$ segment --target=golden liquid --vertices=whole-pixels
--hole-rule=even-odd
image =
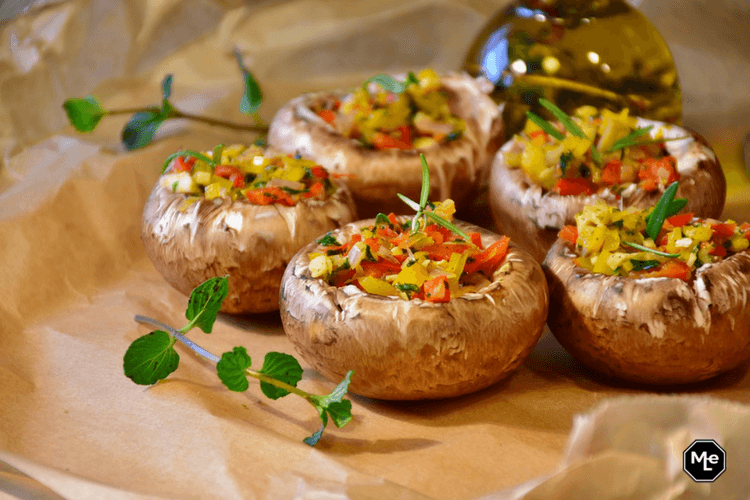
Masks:
[[[516,133],[523,126],[526,111],[531,110],[547,118],[553,118],[537,102],[539,97],[546,97],[570,114],[578,106],[586,104],[618,111],[627,106],[633,115],[680,124],[682,115],[681,94],[677,72],[667,45],[657,31],[643,15],[620,0],[520,0],[495,16],[479,35],[469,51],[463,68],[474,76],[483,75],[495,84],[494,99],[498,102],[506,102],[504,117],[508,134]]]

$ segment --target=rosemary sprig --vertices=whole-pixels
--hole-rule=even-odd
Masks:
[[[680,256],[680,254],[676,254],[663,252],[658,250],[649,248],[639,244],[631,242],[624,242],[624,244],[639,250],[649,252],[661,256],[669,258],[675,258]]]

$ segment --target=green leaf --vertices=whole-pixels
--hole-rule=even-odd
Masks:
[[[342,400],[344,401],[330,403],[327,408],[327,412],[338,428],[341,428],[352,420],[351,407],[351,401],[347,400]]]
[[[161,111],[145,111],[134,114],[123,130],[122,135],[122,140],[127,150],[135,150],[146,146],[152,141],[155,134],[160,125],[167,119],[162,115]]]
[[[382,213],[378,213],[375,219],[375,226],[383,224],[390,226],[388,227],[392,226],[390,220],[386,214]]]
[[[536,124],[546,133],[551,136],[560,141],[564,139],[564,134],[562,133],[550,123],[540,116],[530,111],[526,111],[526,117]]]
[[[173,75],[169,74],[164,78],[162,82],[162,86],[163,100],[167,100],[170,97],[171,93],[171,88],[173,79]]]
[[[164,378],[176,370],[179,363],[179,356],[173,347],[175,340],[166,332],[158,330],[138,338],[130,345],[125,354],[123,364],[125,375],[138,385],[151,385]]]
[[[539,104],[541,105],[552,113],[572,135],[584,139],[585,135],[578,125],[563,111],[552,102],[544,98],[539,98]]]
[[[251,73],[246,70],[243,64],[242,58],[239,51],[235,51],[236,58],[239,66],[243,73],[244,83],[245,89],[240,104],[240,112],[248,114],[252,114],[256,112],[262,103],[262,92],[257,82]]]
[[[213,161],[215,165],[219,165],[221,163],[221,159],[224,148],[224,144],[219,144],[213,149],[212,156]]]
[[[330,394],[323,396],[311,395],[308,400],[317,408],[323,426],[315,433],[304,440],[307,445],[314,446],[319,441],[328,422],[329,414],[333,420],[335,425],[340,428],[347,424],[352,419],[351,410],[351,401],[341,401],[347,392],[354,371],[348,371],[344,378]]]
[[[676,258],[680,256],[680,254],[675,254],[663,252],[658,250],[649,248],[642,245],[631,242],[624,242],[624,244],[642,251],[649,252],[661,256],[671,258]]]
[[[259,372],[295,387],[302,377],[303,370],[298,361],[292,355],[276,352],[270,352],[266,354],[263,365]],[[263,393],[269,398],[274,400],[289,394],[287,390],[277,387],[266,382],[261,381],[260,385]]]
[[[326,235],[316,240],[316,243],[322,246],[339,246],[341,245],[335,237],[330,234],[330,232],[329,231]]]
[[[423,212],[427,205],[430,188],[430,179],[429,168],[424,154],[420,153],[421,166],[422,172],[422,181],[420,197],[420,208]]]
[[[678,188],[678,182],[676,181],[667,187],[664,193],[649,216],[649,219],[647,223],[646,233],[652,240],[656,240],[669,211],[673,200]]]
[[[568,165],[573,158],[573,153],[570,151],[566,151],[561,154],[560,159],[560,165],[563,176],[565,176]]]
[[[218,376],[224,385],[230,390],[238,392],[242,392],[248,389],[249,385],[245,371],[251,366],[251,359],[244,347],[235,347],[232,352],[224,352],[216,366]]]
[[[379,74],[363,82],[363,88],[367,89],[366,88],[369,82],[374,82],[380,85],[386,91],[399,94],[404,92],[407,86],[398,81],[391,76],[386,74]]]
[[[211,333],[214,322],[224,300],[228,293],[228,278],[224,276],[211,278],[195,288],[191,293],[186,312],[186,317],[190,323],[181,331],[185,332],[197,325],[204,333]]]
[[[76,98],[68,99],[64,102],[63,106],[70,122],[78,132],[89,132],[95,129],[102,117],[106,115],[106,111],[94,96],[89,95],[84,98]]]
[[[676,198],[671,201],[668,207],[667,211],[665,215],[665,219],[677,214],[681,210],[687,205],[688,201],[686,198]]]
[[[397,193],[397,196],[409,206],[409,207],[418,212],[420,211],[420,206],[414,201],[404,195],[400,194],[402,193]]]
[[[601,165],[603,162],[603,158],[601,154],[596,148],[593,143],[590,145],[591,157],[593,160],[597,165]]]
[[[649,126],[647,127],[634,129],[630,134],[616,141],[606,152],[609,153],[627,147],[632,146],[637,138],[649,132],[654,126]]]
[[[404,86],[407,87],[412,84],[414,84],[418,85],[419,81],[415,74],[411,71],[409,71],[406,78],[404,82]]]

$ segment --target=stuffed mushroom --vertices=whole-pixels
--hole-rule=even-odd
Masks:
[[[503,141],[503,127],[499,108],[489,96],[493,86],[487,81],[462,74],[450,74],[439,76],[432,70],[424,70],[415,75],[411,72],[403,83],[383,74],[355,91],[326,92],[306,94],[292,100],[278,111],[270,126],[269,144],[291,154],[298,152],[318,162],[335,174],[341,174],[352,190],[360,215],[366,217],[403,208],[395,195],[400,192],[415,199],[419,194],[421,182],[420,152],[427,157],[432,172],[432,198],[463,200],[475,195],[487,181],[490,162]]]
[[[147,254],[156,268],[171,285],[187,295],[198,285],[211,277],[229,275],[229,293],[220,310],[229,313],[257,313],[277,310],[279,286],[284,269],[293,255],[320,234],[356,219],[353,202],[347,188],[333,181],[326,170],[315,162],[297,156],[278,154],[257,145],[249,147],[236,145],[204,153],[185,151],[171,155],[144,208],[141,235]]]
[[[750,224],[699,218],[690,213],[670,216],[658,227],[666,212],[665,207],[644,211],[633,207],[621,210],[599,202],[576,216],[577,226],[565,226],[543,263],[550,287],[551,301],[548,325],[561,344],[584,364],[606,375],[646,384],[680,384],[700,381],[730,370],[750,357],[750,266]]]
[[[412,400],[458,396],[484,388],[507,376],[523,362],[538,341],[544,326],[548,307],[548,288],[541,268],[528,253],[510,243],[510,239],[457,220],[453,226],[462,236],[437,224],[423,222],[416,232],[412,228],[417,220],[392,214],[350,224],[330,233],[302,249],[290,263],[282,281],[280,307],[284,330],[302,357],[327,378],[335,380],[354,369],[350,390],[360,395],[387,400]],[[449,220],[455,205],[449,200],[435,205],[433,213]]]
[[[646,208],[655,204],[668,185],[675,181],[681,182],[678,195],[690,200],[684,210],[703,217],[719,217],[723,209],[726,191],[725,177],[716,156],[702,137],[681,127],[630,116],[627,110],[617,113],[586,106],[577,109],[574,116],[568,117],[546,100],[547,106],[558,111],[562,121],[550,123],[533,114],[526,123],[525,129],[502,147],[493,161],[490,177],[490,204],[496,226],[528,250],[541,262],[563,226],[574,223],[573,217],[585,207],[600,199],[613,206]]]

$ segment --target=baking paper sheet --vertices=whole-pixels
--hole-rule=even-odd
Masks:
[[[709,382],[659,392],[600,378],[576,363],[547,332],[527,361],[511,378],[478,393],[445,401],[388,403],[352,396],[354,420],[343,429],[329,428],[315,449],[301,442],[320,426],[313,407],[293,396],[271,402],[254,386],[244,394],[226,391],[211,366],[180,347],[179,371],[153,387],[136,386],[122,374],[122,356],[130,343],[149,329],[134,322],[134,314],[152,316],[180,328],[187,297],[172,289],[151,266],[139,241],[140,212],[165,156],[180,148],[209,149],[219,142],[252,141],[247,134],[179,121],[163,126],[152,146],[125,153],[118,138],[127,116],[106,118],[94,133],[81,136],[70,128],[60,105],[67,98],[95,94],[108,109],[158,104],[163,76],[174,74],[172,102],[181,110],[250,123],[238,110],[242,79],[233,54],[237,48],[265,91],[261,116],[268,122],[280,104],[304,91],[351,86],[376,73],[433,67],[441,71],[458,68],[473,37],[503,1],[387,1],[301,0],[256,2],[72,0],[37,2],[30,12],[4,24],[0,36],[0,381],[0,498],[77,499],[350,498],[354,499],[749,498],[750,377],[747,364]],[[671,45],[683,83],[685,123],[709,138],[725,168],[730,186],[725,216],[750,220],[748,181],[739,142],[750,129],[750,70],[747,4],[738,0],[679,4],[663,1],[639,2]],[[275,313],[248,317],[220,316],[211,336],[195,331],[189,336],[217,354],[242,344],[257,362],[267,351],[293,352]],[[728,452],[728,471],[714,484],[693,484],[678,466],[682,450],[696,438],[716,438]],[[334,386],[309,369],[300,385],[311,392],[327,393]]]

